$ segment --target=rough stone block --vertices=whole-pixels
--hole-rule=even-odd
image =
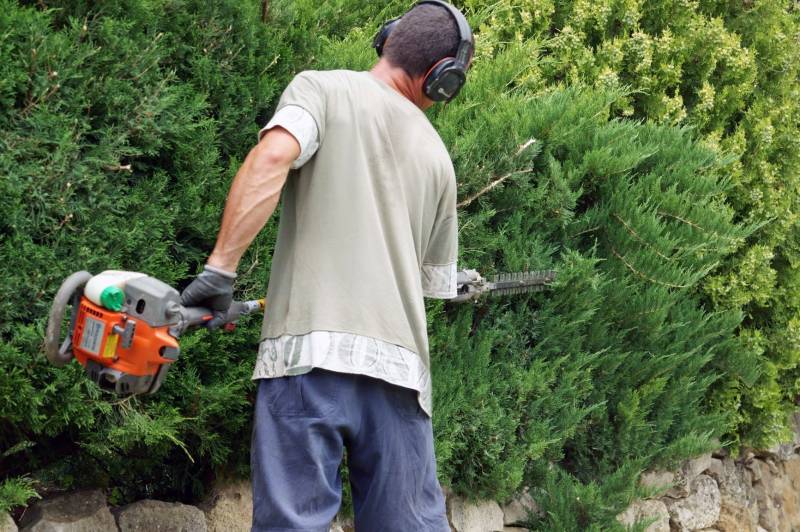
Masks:
[[[719,488],[715,480],[708,475],[700,475],[691,483],[689,496],[682,499],[667,499],[667,505],[671,520],[672,526],[680,532],[697,530],[713,526],[719,519],[721,503],[721,498]]]
[[[794,487],[800,492],[800,456],[795,456],[783,463],[784,470],[787,480],[791,482]]]
[[[796,456],[797,445],[794,443],[784,443],[782,444],[777,444],[760,454],[766,458],[771,458],[782,461],[790,459],[792,456]]]
[[[759,524],[766,529],[771,531],[778,530],[781,520],[782,511],[780,501],[774,496],[779,490],[780,479],[773,475],[771,470],[768,464],[761,460],[757,459],[748,464],[748,468],[752,472],[753,482],[753,488],[758,507],[759,515]]]
[[[208,497],[199,507],[205,514],[208,532],[250,532],[252,524],[253,501],[252,496],[252,484],[248,481],[227,481],[217,484]]]
[[[355,530],[354,524],[352,519],[337,516],[330,528],[330,532],[354,532]]]
[[[459,496],[450,496],[447,500],[447,512],[449,521],[454,532],[489,532],[500,531],[504,529],[503,516],[503,511],[495,501],[488,501],[468,502]]]
[[[675,473],[668,471],[657,470],[653,471],[647,471],[640,476],[640,484],[642,487],[659,490],[663,489],[667,489],[671,487],[675,480]]]
[[[540,509],[526,488],[524,491],[517,495],[507,504],[502,508],[505,525],[514,525],[525,524],[529,519],[530,514],[534,514],[539,513]]]
[[[712,458],[709,466],[705,474],[707,474],[716,480],[718,480],[720,476],[722,476],[724,472],[724,467],[722,459]]]
[[[767,530],[789,531],[797,529],[800,524],[800,496],[794,482],[793,477],[800,469],[797,458],[793,458],[774,469],[767,462],[761,462],[756,466],[760,471],[761,480],[754,484],[759,510],[759,524]]]
[[[655,518],[656,520],[645,529],[645,532],[670,532],[669,515],[666,505],[661,500],[639,500],[632,503],[624,512],[617,516],[617,520],[624,526],[628,527],[632,526],[636,523]]]
[[[18,532],[18,528],[16,524],[10,515],[6,512],[0,512],[0,532]]]
[[[120,532],[207,532],[207,526],[204,513],[196,507],[179,503],[171,503],[153,500],[142,500],[123,507],[115,511]]]
[[[758,524],[758,510],[757,506],[751,507],[744,506],[739,500],[723,495],[720,502],[720,516],[715,526],[721,532],[755,532]]]
[[[674,487],[668,491],[666,495],[670,497],[677,498],[687,497],[690,493],[692,483],[699,475],[711,467],[713,458],[711,453],[707,453],[696,458],[684,462],[675,477],[674,483]]]
[[[752,473],[744,464],[736,462],[730,458],[725,458],[721,463],[721,471],[716,471],[712,467],[709,471],[716,480],[721,494],[721,504],[719,521],[715,526],[722,532],[754,532],[758,523],[759,511],[755,493],[752,486]]]
[[[42,500],[33,504],[26,514],[21,525],[21,531],[26,532],[103,532],[115,531],[117,527],[113,516],[106,505],[106,498],[103,492],[99,490],[79,491]]]

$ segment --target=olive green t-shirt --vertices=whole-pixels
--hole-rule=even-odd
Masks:
[[[288,105],[299,106],[313,117],[319,133],[319,148],[309,161],[290,175],[283,191],[278,239],[273,258],[261,337],[274,351],[279,339],[282,353],[272,352],[278,366],[256,369],[264,377],[299,373],[310,369],[299,357],[300,349],[292,339],[320,331],[343,333],[345,340],[325,343],[331,358],[347,359],[347,371],[369,375],[418,390],[423,408],[430,413],[430,381],[428,343],[423,297],[450,298],[456,296],[457,225],[455,175],[447,149],[423,112],[402,95],[367,72],[339,71],[305,71],[296,76],[279,99],[278,110]],[[354,345],[372,339],[379,347],[368,356]],[[258,364],[271,364],[262,354]],[[401,355],[385,355],[395,347]]]

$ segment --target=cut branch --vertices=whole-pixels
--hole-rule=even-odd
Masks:
[[[458,209],[459,208],[467,206],[481,196],[487,193],[505,181],[512,176],[533,171],[533,168],[530,168],[513,172],[512,172],[498,178],[490,183],[478,192],[457,204]],[[537,142],[537,139],[532,138],[520,145],[515,153],[515,156],[519,156],[523,151],[533,144]]]
[[[116,172],[123,171],[132,172],[132,167],[130,163],[129,164],[121,165],[108,165],[104,166],[104,169],[108,171],[112,171]]]
[[[533,144],[537,142],[537,139],[533,138],[532,138],[527,141],[519,146],[517,152],[514,154],[517,156],[521,154],[524,150]]]
[[[517,175],[533,171],[532,167],[525,169],[509,173],[500,177],[489,184],[478,192],[457,204],[458,209],[459,208],[467,206],[483,195],[487,193],[511,177]]]

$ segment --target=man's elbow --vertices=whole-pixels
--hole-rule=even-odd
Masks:
[[[255,147],[251,151],[248,157],[252,158],[253,164],[262,169],[289,169],[291,165],[300,155],[300,148],[298,143],[292,135],[282,128],[278,127],[269,130]]]

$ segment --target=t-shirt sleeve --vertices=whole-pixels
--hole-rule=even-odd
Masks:
[[[421,275],[423,292],[424,297],[443,299],[450,299],[457,296],[457,273],[456,266],[458,251],[458,225],[456,207],[456,182],[452,175],[448,178],[438,205],[435,220],[422,265]]]
[[[307,110],[295,105],[286,105],[279,110],[275,114],[259,133],[259,140],[272,128],[279,126],[288,131],[297,141],[300,147],[300,156],[292,163],[291,168],[295,169],[299,168],[313,156],[319,147],[319,135],[315,120]]]
[[[296,75],[283,92],[278,103],[276,114],[288,106],[295,106],[304,109],[313,119],[316,125],[319,144],[323,141],[325,133],[326,101],[326,94],[318,75],[312,71],[304,71]]]

